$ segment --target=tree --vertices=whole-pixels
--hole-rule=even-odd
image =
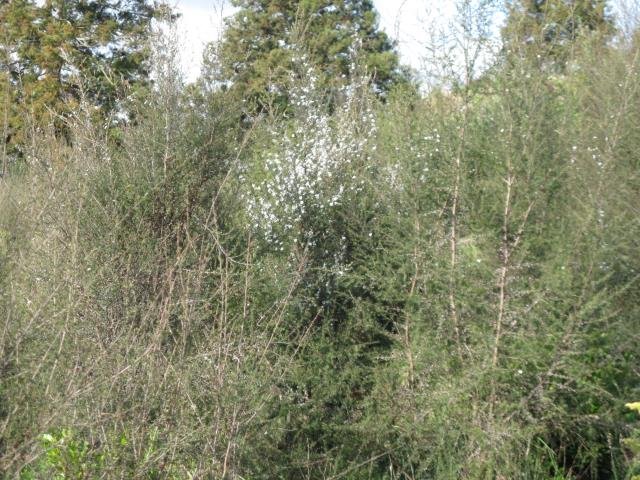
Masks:
[[[10,0],[0,3],[0,23],[3,27],[0,43],[0,75],[10,87],[12,99],[10,110],[7,114],[12,146],[18,146],[25,141],[26,118],[36,125],[53,125],[58,134],[62,129],[60,121],[82,97],[106,112],[114,108],[121,89],[125,86],[145,84],[148,77],[148,51],[146,39],[149,34],[152,20],[169,11],[164,5],[143,0],[47,0],[43,3],[30,0]]]
[[[287,82],[295,68],[295,59],[305,54],[307,62],[320,67],[319,85],[330,89],[350,76],[352,61],[357,52],[361,63],[374,78],[375,88],[381,93],[387,92],[392,85],[403,78],[394,44],[385,33],[378,28],[376,11],[371,0],[306,0],[302,1],[282,0],[234,0],[233,5],[240,8],[228,22],[226,32],[220,47],[220,62],[217,80],[231,87],[250,101],[251,109],[263,110],[268,104],[286,105],[287,93]]]
[[[542,57],[555,59],[561,63],[566,60],[570,45],[581,35],[591,33],[599,35],[603,38],[609,37],[613,30],[613,21],[607,10],[607,0],[511,0],[508,4],[508,17],[503,33],[503,38],[508,48],[525,51]]]

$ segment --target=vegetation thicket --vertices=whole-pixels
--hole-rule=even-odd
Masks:
[[[265,49],[239,77],[219,81],[219,71],[239,60],[230,45],[270,41],[264,30],[239,29],[244,17],[236,15],[201,81],[185,87],[176,68],[175,41],[159,38],[150,62],[154,69],[149,94],[131,102],[115,136],[110,116],[97,116],[90,95],[65,106],[60,117],[65,135],[45,128],[25,130],[22,158],[7,156],[0,192],[0,471],[5,478],[470,479],[634,479],[638,470],[640,240],[640,80],[638,43],[615,36],[608,13],[595,2],[557,2],[573,12],[605,12],[606,21],[532,44],[513,30],[523,12],[512,4],[499,51],[487,69],[491,28],[476,13],[490,4],[485,0],[459,0],[458,39],[447,50],[464,68],[423,93],[403,78],[388,82],[382,97],[378,70],[369,64],[368,55],[396,58],[391,48],[370,52],[357,36],[341,38],[335,50],[320,41],[330,28],[319,20],[351,7],[374,23],[370,2],[282,2],[247,2],[239,5],[257,29],[274,21],[289,33],[277,60]],[[274,67],[286,79],[284,103],[265,101],[265,82]],[[562,62],[548,55],[552,44],[562,47]],[[347,73],[333,84],[331,67]],[[552,8],[552,1],[531,3],[531,8]],[[312,36],[288,32],[306,25]]]

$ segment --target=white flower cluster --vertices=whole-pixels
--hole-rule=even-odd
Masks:
[[[329,113],[314,75],[310,74],[303,84],[299,85],[290,92],[290,101],[295,113],[292,121],[288,126],[274,129],[272,133],[273,150],[262,159],[264,171],[262,181],[252,184],[246,197],[248,212],[255,230],[262,233],[266,239],[283,251],[283,238],[289,238],[296,242],[313,243],[313,234],[304,224],[305,215],[323,215],[329,209],[340,204],[347,192],[359,192],[363,185],[356,172],[367,158],[367,143],[376,135],[376,123],[374,115],[362,93],[368,87],[364,80],[346,86],[338,91],[343,100],[333,113]]]

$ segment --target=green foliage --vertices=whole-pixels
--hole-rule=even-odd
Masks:
[[[606,0],[512,0],[508,2],[508,17],[502,33],[506,48],[514,51],[523,53],[538,63],[552,61],[556,68],[562,69],[571,56],[576,45],[576,40],[582,36],[592,36],[603,42],[610,38],[615,28],[613,20]]]
[[[121,2],[104,1],[50,0],[43,2],[19,0],[2,3],[0,7],[0,24],[4,25],[0,38],[0,86],[0,118],[6,116],[9,123],[1,143],[8,143],[10,149],[24,149],[30,131],[52,128],[59,134],[64,130],[64,121],[77,107],[81,99],[99,108],[104,115],[112,111],[123,97],[122,90],[126,88],[130,92],[147,85],[149,80],[149,39],[152,20],[169,15],[167,8],[161,4],[152,4],[144,0]],[[10,101],[4,102],[5,95],[9,95]]]
[[[201,83],[185,90],[175,76],[169,53],[161,57],[154,93],[135,107],[133,121],[123,126],[116,143],[82,104],[69,119],[70,145],[48,132],[33,132],[28,153],[41,161],[0,183],[0,465],[8,477],[63,478],[487,479],[632,479],[637,473],[635,413],[622,409],[623,400],[638,398],[638,245],[640,81],[637,50],[631,45],[604,45],[576,36],[573,68],[552,74],[522,55],[498,64],[481,79],[455,89],[420,94],[406,84],[390,90],[382,104],[368,76],[354,77],[330,94],[313,65],[288,85],[288,115],[262,116],[250,124],[242,121],[247,107],[232,89],[204,89]]]
[[[60,431],[40,435],[40,443],[44,454],[37,466],[23,470],[20,475],[20,479],[40,478],[44,477],[56,479],[77,478],[86,478],[90,470],[97,466],[101,463],[99,457],[91,458],[87,442],[77,439],[69,429],[61,429]]]
[[[373,83],[378,93],[387,93],[393,85],[406,79],[400,69],[398,57],[392,42],[385,33],[378,28],[377,17],[373,4],[370,0],[307,0],[302,2],[286,0],[276,1],[236,0],[233,4],[239,9],[228,22],[219,50],[220,60],[218,71],[212,80],[228,85],[248,103],[247,110],[249,114],[268,109],[284,109],[288,104],[288,92],[292,77],[305,76],[296,67],[297,57],[303,57],[320,72],[319,85],[330,94],[337,86],[348,84],[348,78],[355,74],[353,64],[356,58],[374,79]]]

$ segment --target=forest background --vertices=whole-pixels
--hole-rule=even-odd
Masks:
[[[371,0],[237,0],[220,41],[208,44],[197,81],[182,80],[172,8],[139,0],[15,0],[0,2],[0,474],[6,478],[525,479],[637,479],[640,475],[640,359],[638,322],[640,286],[640,36],[635,5],[615,11],[605,0],[455,0],[455,17],[446,30],[434,30],[424,46],[424,71],[416,72],[401,63],[393,40],[381,29]]]

